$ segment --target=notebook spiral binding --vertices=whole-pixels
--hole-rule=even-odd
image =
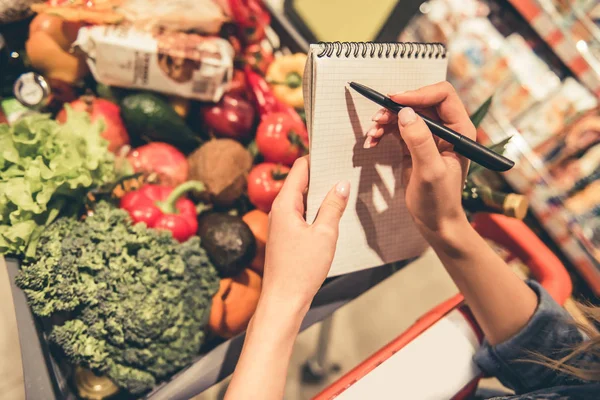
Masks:
[[[369,42],[319,42],[318,44],[321,48],[321,52],[316,55],[319,57],[332,57],[332,56],[348,58],[352,56],[355,58],[371,58],[375,57],[382,58],[394,58],[398,57],[403,58],[446,58],[446,47],[441,43],[400,42],[377,43]]]

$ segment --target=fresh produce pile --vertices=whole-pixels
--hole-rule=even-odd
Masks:
[[[69,216],[60,218],[48,227],[41,236],[35,262],[23,265],[16,282],[25,292],[32,310],[38,315],[45,317],[69,311],[68,320],[52,329],[51,340],[60,346],[68,358],[75,363],[107,374],[116,384],[132,393],[140,393],[152,388],[158,381],[188,364],[199,351],[205,337],[202,327],[209,318],[211,298],[218,288],[219,277],[196,236],[180,244],[167,232],[148,228],[143,224],[133,224],[126,212],[101,201],[95,208],[93,214],[81,222]]]
[[[194,360],[208,336],[230,338],[244,331],[257,305],[261,289],[270,208],[294,160],[308,153],[308,137],[303,117],[302,78],[306,56],[275,48],[268,36],[270,16],[257,0],[184,0],[173,3],[148,0],[52,1],[31,6],[37,14],[29,22],[29,36],[17,61],[22,60],[13,98],[0,99],[6,123],[0,124],[0,254],[19,257],[22,261],[17,283],[26,293],[32,312],[50,322],[49,339],[73,367],[82,367],[109,378],[127,394],[143,394]]]

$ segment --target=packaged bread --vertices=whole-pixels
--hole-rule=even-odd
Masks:
[[[125,25],[81,27],[74,46],[85,53],[88,65],[96,80],[106,85],[129,88],[145,89],[203,101],[219,101],[232,78],[234,50],[227,40],[216,37],[208,37],[190,33],[167,31],[153,33]]]

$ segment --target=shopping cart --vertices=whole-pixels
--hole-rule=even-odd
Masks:
[[[382,398],[409,399],[465,399],[474,393],[482,374],[472,360],[483,339],[482,332],[464,303],[462,295],[458,294],[435,307],[422,317],[407,330],[316,396],[314,400]],[[483,237],[496,243],[510,252],[509,260],[517,258],[528,267],[530,276],[539,282],[561,306],[571,295],[572,285],[569,275],[560,261],[522,221],[495,214],[478,214],[472,224]]]

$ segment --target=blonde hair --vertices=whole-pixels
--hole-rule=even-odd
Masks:
[[[567,355],[557,359],[539,353],[531,352],[531,358],[526,361],[542,365],[585,381],[596,382],[600,382],[600,335],[593,325],[593,323],[600,324],[600,307],[589,305],[577,304],[582,313],[591,323],[574,322],[575,326],[590,339],[574,346]],[[584,361],[578,359],[584,354],[588,356],[587,358],[596,361]]]

